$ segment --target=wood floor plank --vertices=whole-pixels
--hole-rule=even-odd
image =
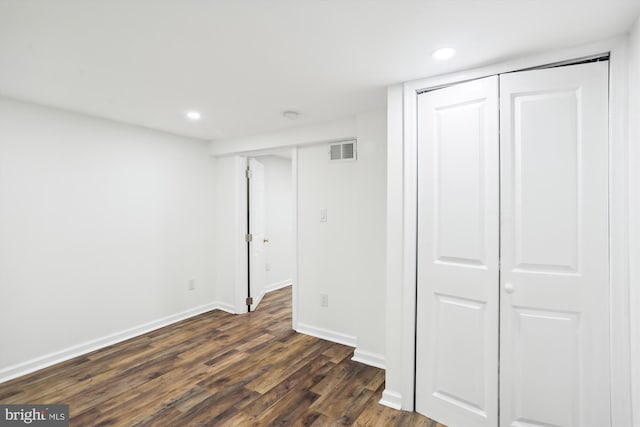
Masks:
[[[348,357],[350,358],[353,354],[353,348],[343,345],[337,344],[329,347],[324,353],[326,355],[330,357],[333,363],[338,364],[343,360]]]
[[[257,417],[255,424],[259,426],[270,425],[290,425],[319,397],[315,394],[307,389],[297,389],[290,392],[282,399],[277,402],[269,411],[265,411],[258,419]]]
[[[266,295],[255,312],[237,316],[221,311],[209,312],[7,382],[0,384],[0,403],[64,403],[70,405],[70,426],[260,426],[273,425],[318,426],[348,425],[363,426],[408,426],[445,427],[419,414],[391,409],[378,404],[384,387],[384,371],[352,361],[353,348],[297,333],[291,329],[291,289],[285,288]]]
[[[292,390],[308,390],[322,377],[322,373],[330,370],[334,366],[324,355],[320,355],[315,358],[307,365],[292,374],[283,381],[277,384],[267,391],[263,393],[253,401],[243,406],[243,411],[253,416],[255,416],[267,410]],[[314,376],[307,375],[309,371],[315,372]]]

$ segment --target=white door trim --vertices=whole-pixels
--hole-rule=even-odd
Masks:
[[[291,270],[292,277],[291,281],[292,285],[292,329],[297,330],[298,326],[298,277],[299,230],[298,223],[298,147],[291,147],[292,199],[292,205],[293,231],[292,242],[293,252],[291,262],[292,263]]]
[[[248,224],[247,219],[247,187],[246,172],[248,161],[247,156],[236,156],[239,160],[235,162],[234,174],[236,178],[234,181],[236,187],[234,192],[235,204],[235,211],[238,215],[234,224],[236,238],[234,244],[235,253],[234,260],[235,271],[234,290],[234,297],[237,315],[249,312],[246,304],[248,273],[248,266],[247,245],[244,239],[246,235]]]
[[[402,409],[414,410],[415,323],[417,187],[417,163],[416,118],[417,94],[425,89],[551,63],[601,54],[610,53],[610,91],[609,98],[610,131],[610,202],[611,312],[611,387],[612,425],[632,425],[631,392],[629,301],[628,185],[627,154],[628,150],[627,129],[627,76],[626,36],[600,42],[528,57],[477,69],[410,82],[390,88],[388,112],[390,118],[402,116],[402,125],[396,120],[389,120],[388,154],[390,159],[400,155],[403,162],[388,163],[388,182],[397,184],[393,187],[399,189],[398,178],[402,177],[402,203],[388,207],[387,234],[402,228],[402,241],[394,243],[402,255],[387,260],[387,294],[400,294],[401,298],[389,300],[387,306],[387,322],[400,318],[400,346],[392,346],[398,341],[387,335],[387,359],[401,362],[394,365],[387,364],[387,393],[401,394]],[[400,357],[391,354],[399,351]]]
[[[609,108],[609,191],[610,260],[611,354],[611,402],[612,426],[638,425],[640,420],[633,420],[632,387],[632,360],[638,360],[640,355],[631,358],[630,302],[629,259],[630,255],[629,240],[629,193],[628,154],[629,150],[628,129],[628,115],[627,44],[625,39],[611,49],[610,55]]]

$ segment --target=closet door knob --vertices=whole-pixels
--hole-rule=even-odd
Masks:
[[[505,292],[510,294],[514,292],[515,289],[514,288],[513,284],[509,282],[505,282],[505,283],[503,286],[503,288]]]

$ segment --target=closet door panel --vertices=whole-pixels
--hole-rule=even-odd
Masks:
[[[523,271],[539,272],[552,271],[576,272],[579,246],[577,239],[578,209],[578,100],[579,94],[577,90],[535,94],[521,94],[513,99],[513,119],[515,126],[513,135],[514,183],[515,258],[515,267]]]
[[[418,252],[416,410],[447,425],[497,426],[498,368],[498,137],[498,80],[496,76],[421,94],[418,101]]]
[[[609,300],[608,227],[608,63],[592,63],[579,65],[506,74],[500,77],[501,169],[501,249],[500,424],[506,426],[609,426]]]

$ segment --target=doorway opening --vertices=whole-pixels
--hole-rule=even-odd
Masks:
[[[295,264],[290,261],[294,259],[294,187],[292,158],[291,149],[250,156],[246,160],[246,189],[247,219],[246,223],[247,265],[247,294],[246,303],[248,313],[256,310],[265,294],[293,284]]]

